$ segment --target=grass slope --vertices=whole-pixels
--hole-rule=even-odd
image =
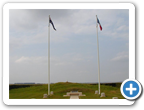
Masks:
[[[81,92],[87,96],[80,97],[80,99],[112,99],[112,97],[118,97],[119,99],[123,99],[125,98],[121,95],[120,88],[121,87],[114,87],[107,85],[101,85],[101,94],[103,91],[106,95],[106,97],[101,98],[100,95],[96,94],[95,95],[95,90],[99,89],[98,88],[98,85],[87,84],[71,83],[64,83],[63,82],[59,83],[51,84],[51,91],[55,92],[54,93],[54,95],[48,97],[48,99],[69,99],[69,97],[63,97],[64,94],[65,96],[67,92],[73,91],[77,91]],[[44,84],[42,85],[32,85],[28,87],[23,88],[11,89],[9,92],[9,98],[12,99],[29,99],[34,98],[39,99],[43,99],[43,94],[47,94],[48,89],[48,85]]]

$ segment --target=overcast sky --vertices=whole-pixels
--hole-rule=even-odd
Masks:
[[[119,9],[98,10],[94,9],[92,10],[64,9],[56,10],[58,9],[49,10],[45,10],[41,9],[37,10],[33,9],[34,10],[10,10],[9,24],[10,52],[10,83],[26,82],[47,83],[48,81],[48,19],[48,15],[50,15],[53,22],[57,31],[53,30],[52,26],[51,24],[50,31],[50,60],[51,66],[50,75],[51,83],[60,82],[67,82],[65,81],[74,82],[98,82],[98,71],[97,48],[96,23],[96,16],[97,14],[103,29],[103,30],[98,29],[99,43],[100,67],[100,76],[101,82],[118,82],[123,80],[128,79],[129,75],[129,10]]]

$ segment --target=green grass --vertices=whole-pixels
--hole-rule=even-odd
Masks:
[[[87,96],[81,96],[80,99],[112,99],[112,97],[118,97],[119,99],[123,99],[125,98],[121,95],[120,88],[119,86],[113,87],[109,85],[101,85],[101,93],[104,92],[106,96],[106,97],[101,98],[100,95],[96,94],[95,95],[95,90],[99,89],[98,88],[98,85],[87,84],[73,83],[62,83],[64,82],[59,83],[51,84],[51,91],[55,92],[54,93],[54,95],[49,96],[48,99],[68,99],[71,97],[64,97],[62,96],[67,94],[65,93],[75,90],[81,92]],[[20,88],[11,89],[9,92],[9,98],[12,99],[29,99],[33,98],[38,99],[43,99],[43,94],[47,94],[48,90],[48,85],[46,84],[42,84],[44,85],[31,85],[30,87]]]

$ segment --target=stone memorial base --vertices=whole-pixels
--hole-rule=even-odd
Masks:
[[[98,91],[96,89],[95,94],[98,94]]]
[[[47,94],[43,94],[43,98],[47,98],[49,96]],[[53,95],[54,94],[52,90],[50,93],[50,95]]]
[[[43,98],[47,98],[49,96],[47,94],[43,94]]]
[[[105,97],[105,93],[101,93],[101,96],[99,97]]]
[[[74,91],[70,91],[72,92],[67,92],[67,94],[62,96],[66,97],[69,96],[71,100],[72,99],[79,99],[79,96],[85,96],[87,95],[83,95],[82,92]]]
[[[50,93],[50,95],[53,95],[54,94],[52,90]]]

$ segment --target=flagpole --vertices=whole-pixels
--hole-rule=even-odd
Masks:
[[[50,23],[49,21],[48,28],[48,95],[50,95]],[[50,20],[50,16],[49,14],[49,18]]]
[[[96,16],[96,25],[97,37],[97,47],[98,59],[98,77],[99,87],[98,85],[99,95],[100,93],[100,70],[99,57],[99,47],[98,34],[98,27],[97,14]]]

